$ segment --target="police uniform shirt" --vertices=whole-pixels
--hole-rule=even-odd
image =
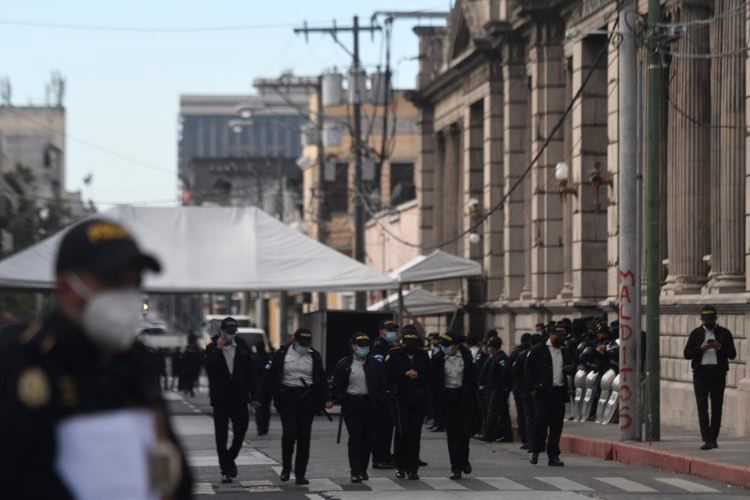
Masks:
[[[368,391],[364,368],[364,360],[357,360],[355,357],[352,361],[349,383],[347,390],[347,394],[356,395],[367,395]]]
[[[462,387],[463,374],[464,368],[464,362],[463,358],[460,354],[460,351],[456,351],[456,353],[452,355],[446,355],[444,363],[445,373],[445,387],[449,389],[453,389]]]
[[[284,367],[282,385],[290,387],[305,387],[301,379],[306,382],[308,386],[312,386],[313,361],[312,357],[309,353],[302,355],[297,352],[294,346],[290,346],[287,351],[284,362]]]
[[[704,351],[702,356],[701,365],[705,366],[708,365],[718,365],[717,353],[716,349],[711,348]],[[709,330],[704,326],[705,333],[705,337],[704,342],[706,343],[710,340],[715,340],[714,330]]]
[[[560,386],[560,387],[564,385],[563,368],[563,359],[561,349],[557,348],[553,346],[551,340],[547,340],[546,344],[551,355],[552,363],[552,386]]]
[[[222,347],[222,351],[228,370],[231,376],[233,374],[235,354],[236,352],[236,344],[233,340],[230,345],[228,344]]]

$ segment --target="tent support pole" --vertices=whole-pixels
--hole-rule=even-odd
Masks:
[[[404,309],[404,305],[403,286],[399,283],[398,294],[398,322],[399,326],[403,327]]]

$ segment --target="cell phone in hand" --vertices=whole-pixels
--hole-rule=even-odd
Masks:
[[[716,343],[716,340],[714,339],[708,339],[706,342],[707,344],[712,345]]]

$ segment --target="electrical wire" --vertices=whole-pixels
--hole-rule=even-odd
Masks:
[[[175,26],[143,26],[113,25],[77,24],[41,22],[24,20],[0,19],[0,25],[35,28],[70,30],[83,31],[112,32],[155,33],[188,33],[211,32],[245,31],[286,28],[294,27],[295,24],[286,23],[245,25],[190,26],[181,27]]]

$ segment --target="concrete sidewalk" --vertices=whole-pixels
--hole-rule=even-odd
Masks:
[[[695,431],[661,426],[661,442],[620,442],[618,424],[603,425],[591,422],[581,422],[565,421],[561,443],[561,450],[565,453],[570,453],[617,461],[622,463],[655,467],[672,472],[691,474],[740,486],[750,488],[750,438],[740,438],[728,436],[719,439],[719,448],[705,451],[698,449],[703,444]]]

